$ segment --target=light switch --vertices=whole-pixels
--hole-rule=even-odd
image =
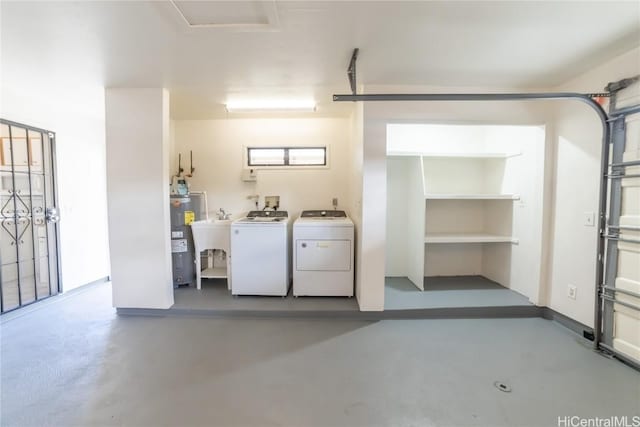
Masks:
[[[595,213],[593,212],[584,212],[583,215],[583,222],[584,226],[591,226],[591,227],[595,226]]]

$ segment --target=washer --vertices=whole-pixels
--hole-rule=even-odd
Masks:
[[[251,295],[286,296],[289,290],[290,278],[290,251],[289,234],[290,220],[286,211],[251,211],[246,217],[235,221],[231,224],[230,257],[231,270],[233,278],[231,288],[233,295]]]
[[[333,210],[319,211],[303,211],[293,226],[293,296],[344,296],[351,297],[354,293],[354,229],[353,222],[349,219],[344,211]]]

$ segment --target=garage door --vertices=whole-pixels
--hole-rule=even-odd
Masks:
[[[612,96],[610,100],[610,111],[611,149],[610,154],[608,215],[607,219],[604,281],[600,293],[602,316],[602,334],[601,347],[635,364],[640,363],[640,81],[637,77],[610,85]]]

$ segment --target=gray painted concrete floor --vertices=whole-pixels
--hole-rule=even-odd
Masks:
[[[481,276],[456,276],[454,277],[426,277],[424,281],[425,291],[420,291],[408,278],[390,277],[385,278],[385,309],[409,309],[432,308],[508,306],[528,306],[532,305],[526,297],[499,284]]]
[[[339,297],[293,297],[291,289],[287,297],[251,296],[233,296],[228,288],[225,279],[209,279],[202,281],[202,289],[198,290],[193,286],[179,288],[174,290],[174,305],[170,308],[175,309],[215,310],[262,311],[280,311],[284,310],[301,311],[314,311],[318,310],[337,311],[360,311],[355,298]]]
[[[607,417],[614,415],[640,415],[640,373],[621,363],[596,354],[583,339],[552,322],[543,319],[393,320],[375,322],[327,320],[267,320],[172,317],[118,317],[110,306],[110,285],[99,285],[2,323],[1,424],[5,426],[69,426],[73,425],[184,426],[557,426],[557,416]],[[503,393],[492,386],[497,379],[510,384],[512,393]]]

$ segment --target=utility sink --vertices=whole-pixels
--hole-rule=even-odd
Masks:
[[[215,219],[194,221],[191,225],[196,252],[201,252],[208,249],[221,249],[228,253],[230,246],[230,227],[232,219],[221,220]]]
[[[191,226],[196,253],[199,254],[205,250],[214,249],[223,250],[226,254],[226,265],[220,266],[211,263],[212,258],[208,258],[207,265],[203,270],[201,267],[201,257],[196,255],[196,279],[197,289],[201,289],[201,278],[213,278],[217,279],[226,278],[228,288],[231,289],[230,264],[229,266],[230,254],[230,225],[235,218],[221,220],[219,219],[211,219],[191,222]]]

